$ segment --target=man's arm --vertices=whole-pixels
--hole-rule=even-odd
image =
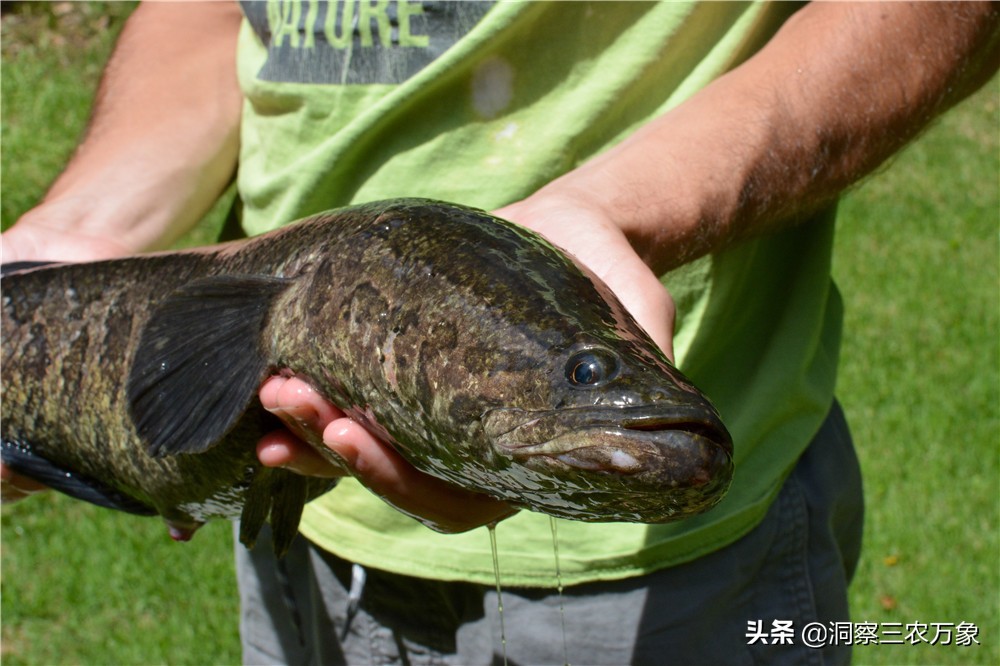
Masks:
[[[175,3],[150,3],[139,6],[128,20],[103,76],[86,135],[67,167],[39,205],[24,215],[2,238],[4,262],[35,259],[74,260],[96,259],[166,247],[202,217],[231,179],[236,165],[241,97],[235,74],[236,37],[242,14],[235,2]]]
[[[998,12],[988,4],[813,3],[796,14],[761,52],[670,112],[648,124],[619,145],[555,181],[528,198],[497,211],[499,215],[534,229],[573,254],[603,278],[663,349],[669,353],[672,334],[672,304],[656,275],[737,240],[795,223],[870,172],[924,128],[936,116],[982,84],[996,70],[998,54]],[[380,495],[399,507],[413,512],[416,482],[398,474],[394,453],[346,418],[318,418],[310,425],[314,435],[349,459],[364,459],[368,484],[373,479]],[[288,437],[260,450],[264,464],[282,464],[306,473],[325,474],[326,464]],[[467,529],[496,518],[498,509],[472,511],[461,501],[448,505],[444,496],[436,507],[436,522],[452,530]],[[293,414],[300,409],[323,411],[317,397],[284,385],[285,399],[278,400],[278,387],[265,385],[264,404]]]
[[[241,14],[235,2],[202,2],[177,4],[147,3],[137,8],[128,21],[106,69],[85,138],[68,165],[41,202],[0,237],[3,262],[31,260],[85,261],[112,257],[166,246],[202,217],[231,179],[236,165],[241,97],[235,74],[235,45]],[[44,487],[0,465],[0,493],[4,500],[17,500]]]
[[[545,221],[563,206],[588,210],[621,232],[657,275],[741,238],[764,233],[801,220],[878,167],[940,114],[983,84],[996,71],[1000,57],[999,9],[990,3],[812,3],[795,14],[759,53],[612,149],[562,177],[514,207],[504,209],[511,217],[557,237],[566,221]]]
[[[166,246],[204,215],[231,178],[236,164],[241,96],[236,78],[235,42],[242,15],[235,2],[151,3],[141,5],[128,20],[104,75],[88,132],[73,158],[42,201],[2,236],[3,262],[39,259],[82,261],[118,256]],[[435,505],[461,506],[477,525],[509,515],[513,510],[497,500],[458,489],[417,471],[336,409],[322,402],[313,417],[309,407],[281,409],[283,403],[272,397],[312,395],[308,387],[285,387],[273,379],[261,397],[295,429],[299,422],[338,421],[343,427],[331,431],[352,445],[341,454],[377,493],[384,485],[390,492],[417,498],[406,505],[407,510],[444,529],[459,529]],[[11,502],[44,488],[0,465],[0,496]],[[279,464],[291,431],[272,433],[260,443],[261,458]],[[325,475],[341,475],[345,472],[317,462],[323,460],[307,447],[297,448],[299,468]],[[278,459],[269,454],[277,448]]]

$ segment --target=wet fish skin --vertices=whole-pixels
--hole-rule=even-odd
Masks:
[[[667,360],[602,283],[533,233],[471,209],[423,200],[392,200],[322,214],[264,236],[210,249],[37,269],[3,278],[3,438],[8,443],[124,496],[180,525],[242,514],[246,542],[269,514],[280,541],[293,537],[302,502],[326,490],[328,483],[260,467],[253,443],[271,424],[256,400],[257,386],[274,369],[289,369],[397,449],[416,467],[462,486],[555,515],[584,520],[669,521],[702,512],[720,500],[732,478],[732,441],[712,405]]]
[[[720,499],[732,478],[731,439],[711,403],[666,358],[601,281],[531,232],[465,208],[402,202],[356,232],[349,253],[323,253],[302,262],[317,278],[297,281],[283,297],[282,318],[272,323],[278,366],[324,369],[307,377],[311,384],[389,442],[415,465],[449,481],[546,513],[581,520],[627,520],[657,522],[679,519],[707,509]],[[574,386],[566,380],[567,364],[578,352],[603,351],[619,365],[614,380],[594,386]],[[511,420],[534,423],[549,422],[549,435],[562,434],[563,448],[579,451],[570,463],[559,452],[529,451],[508,426]],[[610,460],[586,460],[586,439],[612,440],[636,461],[631,469],[616,469]],[[613,425],[626,408],[650,430],[623,429]],[[318,346],[307,340],[330,321],[339,321],[338,332]]]
[[[330,487],[329,481],[297,477],[289,472],[264,469],[256,459],[254,442],[277,422],[257,405],[249,408],[217,446],[198,456],[149,456],[128,414],[126,385],[136,346],[156,302],[191,280],[210,271],[210,254],[178,253],[90,263],[57,265],[4,276],[0,284],[2,303],[2,453],[4,462],[24,474],[80,499],[141,515],[162,515],[176,538],[187,538],[202,523],[214,517],[240,518],[246,493],[253,483],[269,487],[288,474],[312,497]],[[270,513],[272,498],[268,496],[265,507],[252,507],[251,516]],[[277,498],[278,512],[294,511]]]

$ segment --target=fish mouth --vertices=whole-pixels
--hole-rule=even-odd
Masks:
[[[626,408],[619,423],[620,427],[626,430],[653,433],[668,431],[685,433],[691,437],[709,441],[721,448],[730,458],[733,454],[733,442],[730,434],[714,410],[706,411],[701,408],[692,408],[665,415],[657,411],[638,409],[634,412]]]
[[[669,437],[673,433],[714,444],[732,458],[733,445],[731,436],[714,409],[697,406],[672,406],[667,410],[654,407],[580,407],[539,411],[531,411],[512,408],[499,408],[488,411],[483,417],[486,434],[504,449],[524,455],[556,452],[560,447],[553,443],[557,437],[562,445],[570,443],[562,437],[570,433],[593,429],[617,430],[623,433],[646,433],[652,437]]]
[[[702,512],[720,501],[731,483],[733,474],[733,440],[715,410],[698,405],[689,407],[674,405],[667,407],[572,408],[542,412],[499,410],[484,415],[484,424],[497,452],[539,476],[558,479],[559,494],[575,499],[572,518],[586,520],[622,520],[651,523],[675,520]]]

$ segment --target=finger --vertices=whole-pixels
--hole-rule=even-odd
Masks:
[[[287,430],[282,429],[268,433],[262,437],[257,446],[257,455],[262,464],[269,467],[279,467],[290,470],[302,475],[329,478],[334,478],[349,475],[346,470],[331,463],[309,445],[305,444],[297,437]]]
[[[674,361],[673,334],[676,308],[670,293],[655,274],[635,255],[630,246],[621,246],[608,249],[612,260],[599,276],[619,299],[626,309],[670,360]]]
[[[305,382],[294,377],[277,376],[267,380],[260,389],[260,398],[264,407],[281,418],[289,429],[269,433],[260,440],[257,451],[262,463],[269,466],[279,466],[307,475],[330,477],[343,475],[343,470],[332,464],[308,444],[323,443],[350,468],[353,475],[393,506],[439,531],[458,532],[503,519],[516,512],[512,507],[490,497],[458,488],[416,470],[387,444],[381,441],[359,424],[328,403]]]
[[[650,271],[637,271],[634,277],[637,288],[619,290],[623,304],[670,360],[674,362],[673,335],[676,311],[673,300],[666,288]]]
[[[36,493],[48,489],[48,487],[34,480],[16,473],[9,467],[0,463],[0,501],[7,503],[17,501]]]
[[[23,491],[7,481],[0,481],[0,503],[7,504],[22,500],[34,493]]]
[[[261,403],[267,410],[281,419],[288,430],[277,430],[265,435],[258,443],[257,454],[262,464],[272,467],[281,467],[304,475],[330,478],[347,475],[346,470],[334,464],[319,452],[322,442],[322,433],[329,422],[343,417],[343,412],[326,401],[306,382],[296,377],[274,376],[265,381],[259,392]]]
[[[497,499],[457,487],[417,470],[388,445],[380,441],[356,422],[345,418],[330,423],[324,433],[324,443],[346,461],[360,481],[389,504],[438,531],[452,533],[465,531],[486,524],[499,521],[516,513],[516,509]]]
[[[279,417],[286,426],[302,440],[318,445],[322,445],[322,433],[327,424],[336,419],[344,416],[343,412],[328,402],[306,382],[296,377],[274,376],[265,381],[259,392],[261,402],[265,409]]]

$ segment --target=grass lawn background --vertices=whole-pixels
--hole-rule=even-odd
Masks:
[[[874,646],[854,649],[857,664],[1000,664],[1000,366],[1000,84],[996,78],[985,89],[946,116],[888,166],[847,195],[842,203],[834,271],[847,307],[838,394],[847,412],[864,470],[868,509],[862,562],[851,592],[853,620],[886,623],[976,623],[981,646]],[[191,544],[172,544],[159,521],[118,514],[48,493],[2,510],[0,545],[2,587],[0,653],[5,664],[238,664],[237,606],[228,524],[214,523],[201,530]],[[37,200],[71,152],[84,125],[95,85],[113,39],[131,5],[123,3],[26,3],[3,17],[0,205],[4,229]],[[207,242],[218,219],[214,217],[189,243]]]

